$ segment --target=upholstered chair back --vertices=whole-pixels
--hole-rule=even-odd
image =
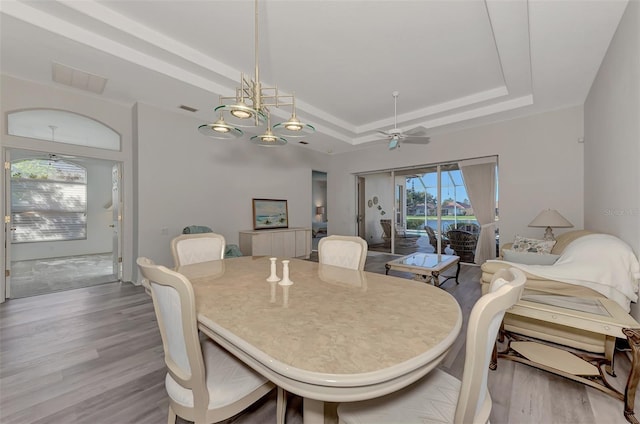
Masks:
[[[465,363],[460,394],[456,408],[454,423],[488,422],[492,403],[488,388],[488,372],[497,335],[506,310],[515,304],[521,297],[527,277],[522,271],[514,268],[500,270],[495,276],[490,286],[490,291],[476,302],[470,314],[467,335]]]
[[[433,369],[421,379],[409,386],[388,395],[364,401],[342,403],[338,407],[339,424],[361,424],[416,423],[429,422],[462,424],[471,423],[488,423],[492,404],[488,389],[488,372],[498,331],[505,311],[519,300],[523,290],[526,278],[522,271],[513,268],[497,276],[491,286],[491,290],[477,301],[472,310],[468,319],[465,362],[463,376],[461,381],[439,368]]]
[[[175,237],[171,243],[172,253],[174,261],[174,265],[176,269],[180,266],[209,261],[223,259],[226,245],[224,237],[222,235],[214,233],[202,233],[200,234],[185,234]]]
[[[209,402],[208,392],[206,388],[204,363],[198,333],[193,289],[189,281],[185,277],[162,266],[155,265],[152,261],[146,258],[138,258],[137,263],[144,278],[148,280],[165,353],[165,361],[168,371],[166,381],[167,391],[183,391],[195,409],[206,410]]]
[[[363,270],[365,263],[368,250],[368,246],[365,240],[356,236],[343,236],[333,235],[320,239],[318,246],[318,251],[319,263],[324,264],[359,270]]]
[[[155,265],[151,260],[141,257],[137,262],[143,277],[148,281],[165,354],[165,361],[168,371],[165,380],[165,385],[169,399],[168,423],[175,423],[178,415],[186,420],[204,424],[223,421],[241,412],[273,389],[274,385],[251,369],[216,343],[207,338],[199,339],[193,287],[186,277],[163,266]],[[277,418],[279,424],[284,421],[284,402],[281,390],[278,394]]]

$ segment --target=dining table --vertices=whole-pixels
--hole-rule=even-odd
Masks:
[[[422,282],[291,258],[281,258],[271,261],[269,257],[244,256],[182,266],[177,270],[188,278],[193,286],[199,330],[278,386],[303,398],[303,420],[305,424],[325,422],[325,402],[349,402],[375,398],[401,389],[427,374],[444,359],[461,331],[462,315],[458,302],[448,292]],[[288,267],[290,285],[282,285],[271,278],[273,266],[278,277],[282,278],[283,265]]]

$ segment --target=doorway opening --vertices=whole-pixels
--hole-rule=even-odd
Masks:
[[[9,166],[5,171],[6,215],[10,216],[11,226],[5,235],[6,247],[6,298],[19,298],[117,281],[121,278],[120,231],[121,214],[120,163],[108,160],[17,149],[6,149],[5,156]]]
[[[311,212],[312,218],[312,251],[317,251],[319,240],[323,237],[327,236],[327,173],[325,172],[313,170],[312,173],[312,208]]]

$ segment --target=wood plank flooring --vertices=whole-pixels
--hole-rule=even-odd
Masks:
[[[145,293],[143,288],[126,283],[110,283],[98,286],[8,301],[0,306],[0,424],[36,424],[79,423],[96,424],[165,423],[168,402],[164,386],[165,369],[161,342],[150,298]],[[491,423],[625,423],[622,403],[591,388],[523,365],[501,359],[497,370],[489,372],[489,382],[493,404]],[[442,286],[460,302],[466,322],[469,312],[480,294],[480,267],[462,265],[459,286],[452,279]],[[275,396],[269,396],[244,413],[231,419],[227,423],[275,423]],[[464,366],[465,345],[463,332],[442,364],[442,368],[460,378]],[[301,398],[292,396],[287,413],[287,423],[302,423]],[[616,358],[617,385],[624,385],[630,361],[620,352]],[[390,259],[388,255],[372,255],[367,260],[367,270],[384,273],[384,263]],[[390,271],[393,275],[412,277],[408,274]]]

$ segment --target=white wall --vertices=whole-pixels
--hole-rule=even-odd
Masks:
[[[640,255],[640,31],[640,1],[630,1],[585,102],[585,224],[588,229],[613,234],[624,240]]]
[[[275,148],[269,148],[251,144],[246,137],[238,140],[217,140],[203,136],[196,129],[202,123],[186,115],[158,109],[148,105],[138,104],[136,117],[138,126],[137,157],[138,185],[137,190],[138,212],[138,255],[150,257],[158,263],[173,266],[169,241],[189,225],[206,225],[224,236],[228,244],[238,244],[238,231],[252,229],[252,198],[288,199],[289,227],[311,227],[312,169],[325,169],[328,156],[294,145]]]
[[[426,145],[404,145],[398,150],[390,151],[384,146],[332,156],[328,176],[329,201],[340,214],[331,218],[330,234],[356,234],[356,186],[354,173],[411,166],[493,155],[498,155],[499,167],[500,235],[504,242],[513,240],[516,234],[541,237],[544,229],[526,227],[528,223],[544,208],[555,208],[574,224],[575,229],[583,228],[583,145],[577,142],[583,135],[582,107],[575,107],[436,136]],[[557,228],[554,233],[559,234],[566,230]]]
[[[640,253],[640,67],[640,2],[630,0],[585,102],[585,205],[585,224],[588,229],[615,235],[627,242],[638,257]],[[631,314],[640,321],[640,306],[635,302],[631,307]]]
[[[111,252],[113,245],[113,229],[108,226],[112,223],[112,211],[104,208],[105,204],[111,202],[112,190],[112,164],[108,162],[97,162],[93,161],[88,163],[76,162],[87,169],[87,238],[82,240],[24,243],[12,244],[11,260],[23,260],[39,258],[48,258]],[[12,156],[12,160],[17,158]]]

